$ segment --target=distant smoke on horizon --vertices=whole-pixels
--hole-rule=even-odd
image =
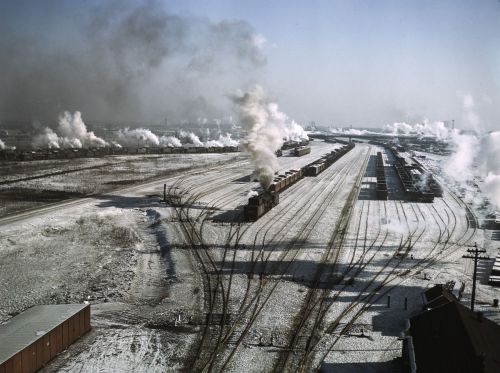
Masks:
[[[403,122],[389,124],[384,127],[384,130],[394,135],[417,135],[423,137],[434,137],[441,140],[449,138],[451,132],[451,128],[448,128],[443,121],[439,121],[431,122],[426,119],[419,123],[411,124]]]
[[[44,127],[33,139],[32,144],[34,148],[47,148],[51,149],[68,148],[99,148],[109,146],[107,142],[101,138],[96,136],[93,131],[88,131],[86,126],[79,111],[77,111],[73,114],[67,111],[66,111],[59,115],[59,120],[57,129],[54,131],[48,127]]]

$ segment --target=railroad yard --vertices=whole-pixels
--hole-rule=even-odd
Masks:
[[[395,167],[395,154],[383,147],[359,141],[316,176],[301,176],[279,193],[279,200],[254,221],[245,220],[244,208],[250,198],[261,192],[246,153],[121,156],[82,161],[78,164],[57,160],[28,162],[23,166],[39,170],[35,173],[16,167],[1,166],[7,171],[2,191],[25,188],[15,208],[3,205],[0,236],[0,300],[0,322],[36,304],[91,303],[91,331],[44,367],[43,372],[106,371],[306,372],[319,370],[340,372],[399,372],[402,349],[401,335],[407,327],[406,320],[423,309],[422,292],[436,284],[449,284],[451,289],[460,289],[462,304],[469,305],[471,291],[472,265],[462,257],[475,242],[493,258],[497,255],[498,230],[481,228],[475,214],[439,174],[440,158],[429,156],[423,163],[443,186],[442,195],[431,202],[409,201]],[[297,157],[294,149],[282,152],[278,174],[300,169],[345,147],[343,142],[310,141],[310,150]],[[486,283],[492,263],[488,262],[479,269],[476,305],[488,318],[499,320],[498,308],[490,306],[493,299],[500,297],[500,290]],[[78,195],[48,201],[30,200],[27,195],[34,191],[67,186],[72,183],[91,188]],[[382,157],[388,200],[378,199],[377,187],[377,158]],[[125,164],[129,168],[113,174]],[[21,265],[30,271],[18,271]]]

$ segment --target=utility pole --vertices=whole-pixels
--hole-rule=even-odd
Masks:
[[[474,261],[473,282],[471,300],[471,311],[474,311],[475,302],[476,282],[477,266],[478,260],[487,260],[491,259],[487,256],[480,256],[480,254],[486,253],[486,250],[482,249],[478,249],[477,244],[478,243],[474,243],[474,249],[468,249],[467,252],[471,254],[467,255],[463,255],[463,259],[464,258],[475,260]]]

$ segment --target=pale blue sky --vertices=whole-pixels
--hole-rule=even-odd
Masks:
[[[469,93],[473,96],[478,113],[487,126],[500,128],[500,4],[498,0],[461,1],[347,1],[187,1],[171,2],[171,9],[179,13],[205,16],[214,20],[231,19],[245,19],[268,39],[266,82],[268,88],[281,103],[284,110],[300,120],[315,119],[323,123],[364,125],[426,117],[430,119],[455,119],[463,122],[463,95]]]
[[[470,116],[463,107],[463,96],[470,94],[474,100],[474,110],[485,128],[500,128],[500,0],[392,1],[334,1],[290,1],[180,0],[160,2],[167,12],[186,17],[205,18],[210,22],[229,20],[243,20],[267,40],[263,51],[267,63],[256,71],[248,71],[248,79],[224,85],[225,89],[247,88],[247,84],[260,83],[287,114],[301,122],[312,120],[329,125],[378,126],[396,121],[411,121],[426,117],[432,120],[456,119],[458,125],[469,127],[466,118]],[[7,28],[18,33],[42,33],[55,44],[74,43],[72,22],[82,14],[82,19],[98,1],[81,2],[52,0],[41,2],[23,0],[14,2],[0,0],[0,29]]]

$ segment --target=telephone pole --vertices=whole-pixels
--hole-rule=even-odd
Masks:
[[[480,254],[486,253],[486,250],[477,248],[477,243],[474,243],[474,249],[468,249],[467,252],[471,254],[467,255],[463,255],[463,259],[464,258],[475,260],[474,261],[473,282],[471,300],[471,311],[474,311],[475,301],[476,284],[477,264],[479,260],[487,260],[491,259],[487,256],[483,256],[485,255],[480,256]]]

